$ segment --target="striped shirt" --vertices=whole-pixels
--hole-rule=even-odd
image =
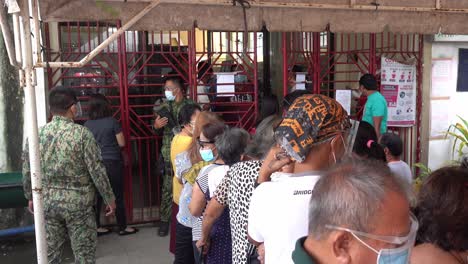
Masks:
[[[207,193],[209,189],[208,184],[208,175],[211,170],[221,165],[214,164],[210,164],[210,165],[204,167],[200,172],[197,178],[196,177],[196,182],[203,193]],[[197,218],[194,224],[193,223],[192,233],[192,237],[193,241],[197,241],[201,239],[202,233],[202,228],[203,214],[206,208],[206,206],[202,213],[202,216]]]

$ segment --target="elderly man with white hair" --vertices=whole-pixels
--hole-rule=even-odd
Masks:
[[[298,240],[292,258],[295,264],[323,263],[332,264],[344,263],[349,264],[366,263],[388,264],[386,263],[401,264],[408,263],[411,250],[414,244],[418,226],[417,220],[410,212],[410,191],[401,179],[393,175],[387,166],[381,162],[365,160],[351,160],[341,164],[324,175],[316,184],[311,198],[309,210],[309,235]]]

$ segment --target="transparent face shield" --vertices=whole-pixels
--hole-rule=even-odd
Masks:
[[[76,107],[76,111],[75,118],[78,118],[83,117],[83,113],[81,103],[82,102],[78,101],[75,103]]]
[[[83,113],[81,103],[79,100],[72,103],[72,104],[67,107],[67,109],[71,108],[74,104],[76,108],[76,112],[72,114],[74,114],[74,119],[76,119],[82,117],[83,117]]]
[[[330,225],[326,225],[326,228],[336,230],[344,231],[348,232],[361,243],[372,251],[378,255],[377,260],[377,264],[385,264],[389,263],[396,264],[405,264],[409,263],[409,258],[416,239],[416,236],[419,225],[416,217],[412,214],[410,214],[411,227],[409,233],[405,236],[384,236],[371,234],[364,232],[359,231],[341,227]],[[365,238],[379,241],[394,245],[396,246],[392,248],[383,248],[378,250],[369,245],[368,243],[364,242],[362,238]]]
[[[338,160],[338,157],[336,155],[335,150],[333,147],[333,142],[336,140],[341,141],[344,149],[344,155],[347,155],[351,153],[354,142],[357,133],[350,134],[354,132],[350,131],[344,131],[338,132],[329,136],[329,138],[321,142],[319,142],[313,145],[314,146],[322,144],[331,143],[332,145],[331,156],[332,154],[335,164]],[[284,137],[276,137],[276,142],[282,149],[285,154],[297,162],[301,163],[305,160],[294,151],[292,146],[288,140]],[[356,124],[356,132],[358,126]],[[354,137],[351,139],[349,138]]]
[[[356,120],[351,120],[350,119],[351,127],[349,130],[348,136],[346,142],[346,146],[347,146],[346,150],[346,154],[349,155],[353,154],[352,153],[356,137],[360,122]]]

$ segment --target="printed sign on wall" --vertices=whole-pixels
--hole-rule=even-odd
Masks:
[[[382,56],[381,65],[381,93],[386,98],[388,105],[388,118],[387,122],[388,126],[399,127],[409,127],[415,125],[416,115],[416,66],[403,64],[388,58]]]

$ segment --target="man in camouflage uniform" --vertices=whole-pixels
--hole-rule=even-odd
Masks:
[[[95,254],[97,242],[97,235],[94,208],[96,188],[104,199],[107,205],[107,214],[112,214],[115,209],[115,199],[102,160],[99,148],[91,132],[86,128],[73,122],[73,120],[81,110],[77,98],[72,90],[61,87],[56,87],[50,92],[49,99],[50,112],[54,115],[52,121],[40,129],[39,137],[44,205],[49,263],[61,263],[61,255],[64,243],[69,236],[75,258],[75,263],[95,263]],[[23,181],[25,197],[30,201],[29,206],[32,211],[31,177],[30,173],[28,143],[23,153]]]
[[[178,116],[181,108],[185,105],[195,103],[191,100],[186,98],[184,86],[184,82],[180,77],[174,76],[170,76],[165,79],[165,84],[164,88],[167,101],[160,105],[154,108],[156,118],[153,125],[156,130],[160,130],[163,129],[163,141],[161,149],[161,154],[164,161],[164,169],[162,193],[162,197],[160,211],[161,223],[158,231],[159,236],[167,236],[169,229],[169,222],[171,217],[172,201],[172,179],[173,175],[170,157],[170,152],[171,142],[175,134],[174,130],[178,128]]]

